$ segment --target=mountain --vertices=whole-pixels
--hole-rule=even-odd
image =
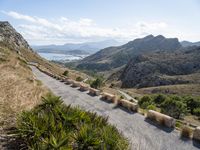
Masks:
[[[122,72],[119,79],[120,79],[122,83],[122,87],[129,88],[134,87],[138,88],[147,87],[152,87],[165,85],[186,84],[190,83],[191,84],[200,84],[200,47],[198,47],[194,46],[194,47],[187,48],[185,52],[185,50],[172,52],[153,52],[149,54],[145,54],[137,56],[130,61]]]
[[[106,41],[94,42],[80,43],[76,44],[72,43],[67,43],[63,45],[54,45],[36,46],[31,46],[38,52],[43,52],[54,53],[69,54],[69,51],[71,55],[72,53],[77,54],[91,54],[96,52],[101,49],[106,48],[104,47],[115,46],[120,45],[120,42],[113,40],[104,40]]]
[[[200,46],[200,41],[198,42],[192,42],[186,41],[182,41],[181,44],[183,47],[194,46]]]
[[[90,56],[85,58],[78,63],[77,67],[81,69],[89,70],[102,71],[106,71],[120,67],[121,67],[129,62],[129,60],[135,56],[142,54],[151,52],[156,51],[173,51],[177,50],[182,47],[177,38],[165,38],[164,36],[160,35],[156,36],[150,35],[143,38],[133,40],[121,46],[111,47],[105,48]]]
[[[9,23],[10,22],[5,21],[1,21],[0,24],[0,40],[1,44],[5,46],[11,50],[17,52],[18,54],[19,55],[28,62],[36,62],[41,65],[44,66],[53,72],[60,74],[64,71],[59,67],[56,65],[49,62],[41,57],[31,48],[27,42],[22,36],[22,35],[17,32]]]

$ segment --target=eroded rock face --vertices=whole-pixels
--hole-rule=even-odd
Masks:
[[[22,36],[22,35],[17,32],[10,24],[9,22],[5,21],[0,21],[0,42],[4,42],[4,43],[13,45],[15,50],[19,51],[22,48],[29,49],[27,50],[32,50],[31,48],[26,41]]]
[[[197,48],[191,49],[189,51],[169,52],[160,52],[142,55],[134,58],[129,62],[123,71],[120,77],[120,79],[122,82],[122,87],[130,88],[131,87],[139,87],[137,88],[146,87],[166,85],[182,84],[198,82],[188,76],[194,73],[199,73],[200,71],[200,47],[195,47]]]

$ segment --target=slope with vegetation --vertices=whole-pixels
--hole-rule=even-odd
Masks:
[[[55,64],[49,62],[41,57],[33,51],[23,37],[18,33],[15,30],[8,22],[0,22],[0,67],[1,71],[0,76],[1,77],[0,84],[1,91],[0,96],[0,149],[19,149],[23,148],[34,149],[112,149],[110,148],[119,149],[128,149],[128,142],[117,130],[114,126],[109,125],[106,118],[100,117],[95,114],[88,112],[86,112],[78,108],[72,108],[63,104],[60,98],[52,96],[43,99],[43,103],[41,103],[41,98],[49,93],[48,89],[42,85],[41,81],[37,80],[33,74],[31,69],[28,64],[31,62],[39,65],[40,67],[58,75],[68,76],[78,80],[82,80],[89,76],[74,71],[61,68]],[[8,131],[13,134],[8,135]],[[17,131],[18,132],[11,132],[11,130]],[[16,119],[19,114],[18,120]],[[15,129],[17,124],[17,130]]]
[[[173,51],[178,49],[182,46],[181,45],[178,41],[178,39],[174,38],[169,39],[164,37],[160,35],[155,37],[152,35],[150,35],[140,39],[136,39],[125,44],[121,46],[115,47],[109,47],[99,51],[96,53],[92,55],[85,58],[78,63],[77,68],[85,70],[102,71],[107,71],[112,69],[121,67],[129,62],[129,60],[135,56],[145,53],[162,50],[163,51]]]
[[[185,51],[171,52],[170,53],[164,52],[159,52],[143,55],[138,56],[132,59],[127,65],[123,71],[120,77],[120,79],[122,82],[122,87],[140,87],[138,88],[145,87],[151,87],[165,85],[186,84],[190,83],[191,84],[198,83],[199,85],[200,81],[200,64],[199,66],[200,60],[200,47],[191,47],[190,50]]]
[[[108,124],[107,118],[105,118],[98,116],[94,113],[84,111],[77,107],[73,108],[69,106],[64,105],[61,99],[52,95],[48,95],[48,97],[44,98],[42,103],[30,111],[23,112],[18,121],[18,130],[20,137],[26,144],[29,149],[60,149],[64,150],[71,149],[78,150],[93,149],[107,149],[124,150],[128,149],[128,143],[126,139],[122,136],[114,126]]]

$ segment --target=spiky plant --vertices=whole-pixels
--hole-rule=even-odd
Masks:
[[[128,143],[126,139],[120,134],[116,128],[108,124],[107,118],[101,117],[94,113],[84,111],[77,107],[71,108],[73,107],[64,105],[60,97],[56,97],[52,95],[48,95],[47,97],[43,98],[42,103],[30,111],[23,112],[18,119],[18,131],[21,137],[26,143],[27,147],[30,149],[39,149],[46,150],[50,149],[55,150],[60,150],[77,149],[81,150],[94,149],[103,149],[124,150],[128,148]]]

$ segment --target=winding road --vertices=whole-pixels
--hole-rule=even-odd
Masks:
[[[145,120],[145,117],[137,113],[131,113],[126,111],[119,107],[117,107],[113,104],[100,100],[99,96],[92,97],[86,92],[82,92],[77,89],[79,88],[72,88],[72,87],[52,78],[41,72],[35,67],[31,66],[33,72],[37,79],[42,81],[45,86],[47,87],[55,94],[62,97],[63,101],[67,104],[71,104],[73,106],[79,106],[84,109],[94,112],[102,116],[109,116],[109,122],[117,127],[129,140],[131,145],[131,149],[144,150],[196,150],[200,148],[199,144],[191,140],[184,140],[180,139],[179,132],[175,130],[171,130],[157,125],[148,120]]]

